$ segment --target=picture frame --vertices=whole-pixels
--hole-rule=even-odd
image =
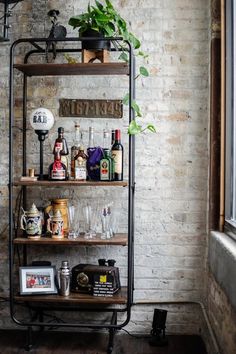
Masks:
[[[56,285],[56,270],[54,266],[27,266],[23,267],[19,267],[20,292],[21,295],[30,295],[57,294],[58,291]]]

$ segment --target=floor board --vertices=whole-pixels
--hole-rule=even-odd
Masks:
[[[34,332],[34,345],[29,354],[76,354],[106,354],[107,345],[108,343],[108,335],[104,333],[82,333],[56,332],[49,331],[45,332]],[[206,354],[204,344],[199,336],[169,336],[168,339],[169,342],[167,347],[151,347],[148,342],[148,338],[135,338],[121,332],[115,336],[114,348],[112,354]],[[12,331],[0,330],[0,354],[24,354],[29,353],[24,348],[26,341],[26,331]]]

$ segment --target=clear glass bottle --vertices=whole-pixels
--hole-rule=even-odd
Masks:
[[[88,148],[93,148],[95,147],[94,138],[94,129],[93,127],[89,127],[89,137]]]
[[[109,141],[109,133],[107,129],[103,129],[103,143],[102,148],[105,149],[109,149],[109,144],[110,146]]]

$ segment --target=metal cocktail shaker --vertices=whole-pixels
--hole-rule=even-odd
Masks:
[[[59,271],[58,272],[58,277],[59,289],[60,295],[65,296],[69,296],[70,292],[70,272],[69,265],[68,261],[62,261],[61,267]]]

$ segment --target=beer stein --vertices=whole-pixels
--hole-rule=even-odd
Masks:
[[[52,238],[56,239],[60,239],[64,238],[64,231],[63,224],[64,224],[62,216],[60,210],[58,210],[52,215],[54,216],[49,216],[49,218],[47,222],[47,230],[52,236]]]
[[[61,216],[63,220],[63,226],[65,234],[68,234],[69,228],[69,223],[68,204],[68,199],[55,199],[51,201],[51,205],[47,206],[45,209],[45,213],[50,214],[51,211],[54,214],[59,210],[61,214]]]
[[[29,211],[24,211],[23,207],[22,209],[23,213],[21,217],[20,223],[22,231],[24,229],[26,233],[28,238],[33,239],[38,239],[41,237],[42,231],[42,224],[41,215],[34,203],[32,206]]]

